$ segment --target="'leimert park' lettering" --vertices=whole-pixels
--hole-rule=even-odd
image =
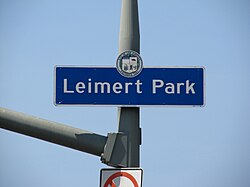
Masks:
[[[143,82],[142,84],[141,80],[136,80],[136,82],[126,82],[124,83],[116,82],[112,84],[108,82],[94,82],[89,78],[87,82],[78,82],[74,85],[72,86],[68,83],[68,79],[64,79],[63,84],[63,93],[68,94],[76,93],[83,94],[85,93],[90,94],[94,93],[97,94],[99,93],[104,94],[114,93],[117,94],[123,93],[128,94],[133,86],[134,86],[137,94],[142,94],[143,92],[142,88]],[[185,82],[175,83],[168,83],[170,82],[165,83],[163,80],[157,79],[153,79],[152,82],[152,86],[151,93],[156,94],[163,91],[164,90],[166,94],[179,94],[183,93],[188,94],[195,94],[195,83],[190,83],[190,80],[186,80]],[[149,90],[145,90],[145,92],[151,91]]]

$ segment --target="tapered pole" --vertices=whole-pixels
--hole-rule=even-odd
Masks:
[[[121,14],[120,23],[119,43],[119,53],[121,53],[127,50],[133,50],[139,53],[140,53],[140,38],[139,23],[138,8],[138,4],[137,0],[122,0]]]
[[[118,123],[119,127],[118,128],[119,132],[126,134],[128,136],[127,163],[127,167],[140,167],[140,144],[141,140],[140,129],[140,107],[119,107],[118,110]],[[119,46],[119,54],[127,50],[133,50],[140,53],[140,42],[139,25],[138,8],[138,4],[137,0],[122,0],[121,17],[120,23]]]
[[[103,152],[107,139],[107,137],[101,135],[95,134],[91,132],[75,128],[54,122],[49,121],[35,117],[27,115],[17,112],[2,108],[0,108],[0,128],[1,128],[26,135],[46,141],[64,146],[77,150],[92,154],[100,157]]]

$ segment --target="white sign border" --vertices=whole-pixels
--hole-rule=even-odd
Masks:
[[[55,65],[54,68],[54,75],[53,102],[55,106],[60,107],[73,107],[71,106],[79,107],[83,106],[94,107],[138,107],[165,108],[200,108],[205,107],[206,103],[206,75],[205,77],[206,68],[203,66],[149,66],[143,67],[143,69],[150,68],[160,68],[158,69],[165,68],[190,68],[203,69],[203,86],[204,90],[203,95],[203,101],[204,101],[203,105],[130,105],[108,104],[103,105],[99,104],[57,104],[56,101],[56,68],[101,68],[117,68],[113,66],[92,66],[68,65]]]

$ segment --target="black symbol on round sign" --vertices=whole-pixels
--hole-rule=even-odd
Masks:
[[[104,185],[104,187],[117,187],[115,183],[114,184],[114,179],[118,178],[119,177],[124,177],[131,181],[134,187],[139,187],[139,185],[138,185],[136,180],[131,174],[124,172],[119,172],[115,173],[109,177]]]
[[[132,78],[138,75],[139,75],[142,70],[143,66],[143,62],[141,56],[137,52],[130,50],[126,51],[124,51],[124,52],[120,54],[117,60],[116,65],[117,71],[123,76],[127,78]]]

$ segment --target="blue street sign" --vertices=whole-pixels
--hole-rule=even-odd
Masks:
[[[55,97],[54,99],[55,105],[95,105],[118,106],[145,106],[149,105],[154,106],[158,105],[181,106],[204,106],[205,102],[204,69],[203,67],[175,67],[149,68],[145,67],[141,70],[140,74],[134,77],[130,78],[121,75],[115,67],[69,67],[55,66]]]

